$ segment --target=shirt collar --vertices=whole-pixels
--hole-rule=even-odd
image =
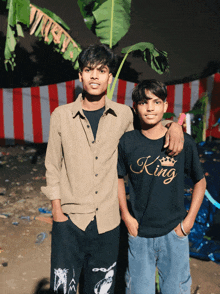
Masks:
[[[76,117],[77,114],[79,114],[83,117],[85,118],[85,116],[82,107],[82,99],[83,101],[82,93],[80,93],[77,98],[75,102],[73,104],[72,109],[72,113],[73,117]],[[105,107],[104,114],[110,113],[111,114],[115,116],[117,116],[117,111],[118,111],[116,106],[117,104],[105,96]]]

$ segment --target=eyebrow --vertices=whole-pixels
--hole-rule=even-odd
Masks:
[[[164,101],[162,99],[158,97],[156,98],[151,98],[146,96],[145,98],[139,101],[138,102],[138,103],[142,103],[146,101],[150,100],[159,101],[157,100],[161,101],[159,100]]]
[[[94,69],[96,67],[97,67],[98,70],[103,69],[107,69],[107,66],[105,65],[95,66],[97,65],[94,66],[90,65],[86,65],[88,66],[85,66],[85,68]]]

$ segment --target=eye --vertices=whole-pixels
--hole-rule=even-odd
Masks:
[[[89,72],[90,70],[91,69],[87,68],[86,67],[85,72]]]
[[[157,104],[161,104],[161,101],[157,100],[154,102]]]

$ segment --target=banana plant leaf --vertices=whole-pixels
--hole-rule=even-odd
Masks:
[[[9,10],[8,19],[8,25],[12,26],[13,27],[19,22],[24,24],[27,26],[29,26],[29,22],[30,6],[30,1],[28,0],[8,0],[7,3],[7,9]]]
[[[51,11],[45,8],[42,8],[35,5],[35,7],[36,7],[42,11],[50,17],[57,23],[61,25],[64,29],[69,30],[70,30],[70,27],[57,15]]]
[[[54,41],[54,50],[62,55],[64,59],[69,60],[73,63],[74,69],[78,69],[78,63],[76,60],[81,50],[80,46],[77,44],[65,30],[69,29],[66,23],[58,16],[54,13],[47,9],[38,7],[30,4],[34,12],[36,9],[35,19],[32,20],[30,34],[35,34],[36,37],[41,38],[43,37],[46,44],[50,44]],[[56,33],[52,32],[55,27]],[[67,42],[67,46],[64,44]],[[44,28],[42,28],[44,24]],[[37,20],[40,19],[40,21]],[[52,21],[52,26],[51,24]],[[47,27],[48,24],[48,29]]]
[[[165,71],[168,71],[169,66],[168,65],[168,61],[167,54],[165,51],[161,51],[155,48],[153,44],[148,42],[141,42],[130,46],[126,47],[122,49],[121,53],[124,53],[125,55],[121,63],[117,72],[112,86],[110,90],[108,87],[107,95],[109,99],[112,99],[115,87],[115,86],[124,63],[129,53],[139,50],[143,52],[143,59],[148,63],[150,67],[156,71],[157,73],[161,74]]]
[[[12,71],[15,66],[15,49],[17,42],[19,36],[25,37],[24,36],[21,24],[22,24],[28,27],[30,26],[30,12],[33,7],[37,8],[42,14],[46,15],[52,19],[56,25],[56,29],[61,32],[62,31],[60,39],[57,45],[57,40],[54,39],[54,35],[50,31],[48,35],[48,39],[45,40],[45,43],[50,44],[53,40],[55,45],[55,50],[62,54],[64,59],[69,60],[73,62],[74,69],[77,69],[78,65],[76,60],[81,50],[78,44],[65,32],[62,30],[70,30],[69,26],[58,16],[56,14],[45,8],[40,8],[31,4],[29,0],[7,0],[8,18],[8,23],[6,39],[4,55],[5,57],[5,66],[7,71],[8,69],[7,64],[10,63]],[[34,33],[36,37],[42,38],[43,37],[41,33],[42,31],[43,18],[42,17],[40,23],[33,28],[31,33]],[[66,47],[65,43],[67,40],[71,40]]]
[[[90,29],[94,26],[95,33],[102,43],[107,45],[111,48],[118,43],[125,34],[127,33],[130,26],[130,16],[131,0],[112,0],[98,1],[78,0],[78,4],[81,12],[84,18],[84,20],[88,28]]]
[[[7,69],[7,64],[8,62],[11,66],[12,70],[13,70],[16,64],[15,63],[15,55],[14,53],[17,42],[17,36],[23,36],[23,32],[20,23],[25,24],[28,28],[29,26],[30,4],[30,0],[8,0],[7,3],[7,9],[9,10],[8,15],[8,21],[6,38],[4,55],[5,57],[5,66],[7,71],[8,67]]]
[[[95,22],[95,18],[93,14],[93,10],[97,9],[101,4],[102,4],[103,0],[98,1],[84,0],[78,0],[78,2],[77,2],[80,9],[80,11],[84,19],[84,21],[88,29],[91,30]]]
[[[167,52],[158,50],[152,43],[146,42],[141,42],[134,45],[127,47],[123,48],[121,52],[127,54],[131,53],[130,52],[139,50],[143,52],[143,57],[144,61],[148,63],[152,69],[156,71],[158,74],[162,74],[169,69],[168,63]]]

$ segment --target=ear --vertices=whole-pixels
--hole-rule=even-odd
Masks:
[[[164,113],[167,112],[168,106],[168,102],[166,102],[168,101],[164,102]]]
[[[137,113],[137,105],[134,101],[133,104],[133,109],[135,113],[136,115]]]
[[[113,77],[112,73],[109,73],[109,77],[108,84],[111,84],[112,82]]]
[[[83,73],[79,72],[78,71],[79,81],[82,82],[82,74]]]

